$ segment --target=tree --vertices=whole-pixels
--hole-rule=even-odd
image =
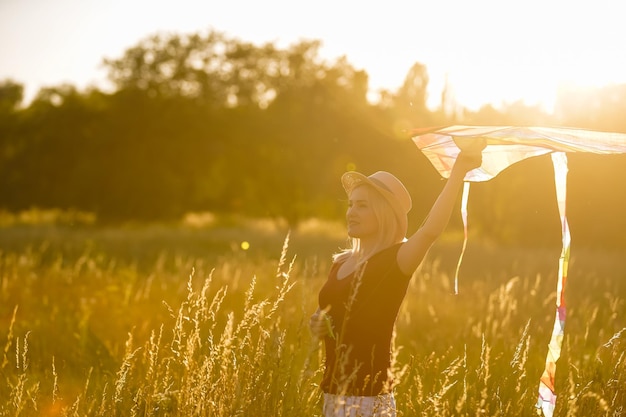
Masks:
[[[253,105],[265,108],[276,93],[285,71],[285,53],[277,49],[270,43],[258,47],[253,44],[226,37],[222,32],[212,31],[204,36],[197,34],[184,35],[176,34],[158,34],[147,38],[125,52],[122,58],[114,60],[108,59],[104,61],[109,73],[109,78],[118,90],[136,89],[147,92],[150,97],[185,97],[206,105],[221,108]]]
[[[20,176],[17,161],[20,155],[24,152],[23,145],[18,138],[21,136],[20,130],[23,125],[19,113],[19,105],[22,101],[23,97],[23,86],[11,80],[6,80],[0,84],[0,206],[7,208],[13,209],[15,194],[19,188]]]
[[[0,114],[3,114],[17,110],[23,100],[24,86],[9,79],[0,83]]]
[[[397,117],[394,123],[399,127],[395,128],[399,131],[404,130],[408,130],[419,127],[424,127],[430,125],[431,120],[431,114],[427,107],[427,91],[429,80],[428,72],[426,66],[417,62],[409,70],[402,86],[398,91],[395,98],[395,106]]]

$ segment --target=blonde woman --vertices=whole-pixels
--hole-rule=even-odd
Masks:
[[[406,293],[410,278],[434,242],[442,233],[448,224],[454,204],[467,172],[481,165],[481,153],[466,154],[462,152],[457,160],[449,178],[423,224],[412,236],[405,238],[407,231],[407,215],[412,205],[411,197],[403,184],[391,174],[382,170],[368,176],[356,172],[346,172],[341,179],[349,201],[346,215],[348,235],[352,243],[350,248],[335,255],[327,281],[319,292],[319,308],[311,318],[310,325],[313,334],[323,339],[325,347],[325,370],[321,386],[324,397],[324,417],[396,417],[396,408],[389,371],[391,358],[391,340],[397,313]]]

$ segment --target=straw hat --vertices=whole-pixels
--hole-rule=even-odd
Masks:
[[[408,225],[407,215],[412,206],[412,201],[409,193],[400,180],[390,173],[385,171],[378,171],[368,177],[358,172],[351,171],[343,174],[341,178],[342,185],[349,196],[353,189],[362,184],[368,184],[380,193],[391,206],[395,214],[399,224],[399,228],[402,233],[402,239],[406,236]]]

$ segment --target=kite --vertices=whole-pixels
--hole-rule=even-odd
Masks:
[[[603,154],[626,153],[626,134],[566,128],[497,126],[451,126],[440,128],[416,130],[412,132],[412,140],[443,178],[448,178],[457,157],[462,150],[470,152],[482,152],[482,166],[466,173],[462,195],[461,210],[465,236],[455,275],[455,293],[458,293],[458,273],[467,241],[467,206],[470,183],[488,181],[513,164],[528,158],[551,153],[555,176],[556,194],[562,229],[562,248],[558,265],[556,308],[555,320],[546,358],[545,369],[539,381],[537,408],[547,417],[553,417],[557,397],[555,387],[556,363],[560,356],[566,318],[565,285],[567,278],[571,239],[566,213],[566,191],[568,167],[567,153],[580,152]]]

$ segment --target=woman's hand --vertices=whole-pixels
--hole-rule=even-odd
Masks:
[[[457,158],[455,163],[453,169],[461,172],[464,174],[474,169],[479,168],[482,164],[482,151],[461,151]]]
[[[314,314],[311,317],[309,321],[309,327],[311,332],[314,337],[319,339],[323,338],[328,335],[334,337],[332,322],[330,317],[325,310],[322,310],[318,308]]]

